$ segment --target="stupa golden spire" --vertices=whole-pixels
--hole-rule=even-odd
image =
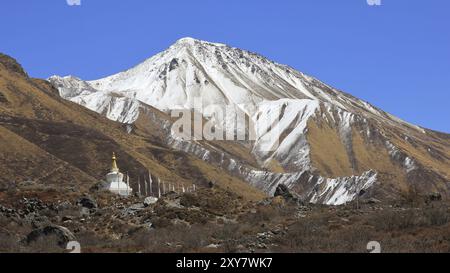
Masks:
[[[114,152],[113,151],[112,159],[112,163],[111,172],[119,172],[119,169],[116,162],[116,156]]]

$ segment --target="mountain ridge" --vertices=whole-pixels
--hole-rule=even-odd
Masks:
[[[105,115],[111,119],[130,124],[139,119],[141,103],[167,113],[175,109],[193,109],[195,99],[200,99],[204,106],[219,107],[229,105],[235,110],[224,118],[215,120],[215,124],[226,132],[236,133],[228,121],[242,111],[254,124],[256,140],[242,143],[259,164],[259,168],[249,171],[250,175],[244,170],[236,171],[247,181],[271,194],[279,183],[289,184],[291,188],[305,188],[306,181],[299,180],[299,174],[307,172],[314,176],[322,177],[329,182],[319,185],[323,195],[329,188],[335,193],[339,187],[333,184],[346,176],[341,184],[346,184],[355,176],[364,177],[368,172],[375,171],[380,174],[389,173],[395,181],[379,182],[407,193],[417,182],[427,192],[439,191],[450,192],[448,183],[450,158],[449,142],[443,135],[406,122],[346,93],[341,92],[322,82],[286,66],[269,61],[260,55],[223,44],[216,44],[189,38],[179,40],[165,51],[161,52],[130,69],[102,79],[87,82],[71,77],[52,77],[48,80],[59,90],[61,96]],[[190,143],[180,144],[175,142],[170,145],[177,146],[186,152],[196,153],[188,150],[207,149],[197,155],[205,160],[209,149],[205,143]],[[422,180],[423,170],[430,170],[439,177],[439,186]],[[280,118],[267,128],[261,117],[270,117],[274,112]],[[233,164],[221,163],[221,167],[235,173]],[[303,195],[311,201],[314,195],[311,190]],[[280,140],[279,146],[272,150],[274,138]],[[212,116],[204,110],[203,117],[210,121]],[[259,178],[259,171],[270,172]],[[292,174],[288,180],[280,179],[287,174]],[[267,175],[275,178],[265,182]],[[358,183],[364,186],[369,179]],[[239,166],[246,169],[245,161]]]

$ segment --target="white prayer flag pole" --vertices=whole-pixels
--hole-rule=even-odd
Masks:
[[[161,181],[159,177],[158,180],[158,198],[161,198],[161,186],[160,188]]]
[[[153,195],[152,185],[153,183],[150,171],[148,172],[149,178],[150,191],[150,195]]]
[[[140,180],[140,176],[138,176],[138,191],[139,197],[141,194],[141,189]]]
[[[146,198],[148,195],[148,187],[146,179],[144,177],[144,182],[145,194]]]

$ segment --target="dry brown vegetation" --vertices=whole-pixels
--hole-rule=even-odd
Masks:
[[[450,252],[450,208],[448,203],[441,201],[419,201],[388,204],[375,204],[361,203],[358,209],[355,203],[337,207],[317,205],[303,205],[277,197],[258,202],[245,201],[233,193],[218,187],[209,189],[201,189],[194,193],[180,195],[173,193],[168,194],[154,205],[132,212],[128,209],[134,204],[139,204],[139,198],[121,199],[106,193],[99,193],[94,195],[99,205],[98,209],[87,215],[80,214],[80,208],[74,205],[55,211],[47,208],[59,207],[56,199],[47,197],[47,202],[43,209],[22,218],[9,217],[0,214],[1,236],[0,252],[65,252],[56,243],[56,239],[51,237],[28,244],[22,243],[25,237],[40,220],[33,215],[44,217],[53,223],[67,227],[81,244],[83,252],[160,252],[164,253],[207,252],[367,252],[367,245],[371,240],[380,242],[383,252]],[[10,204],[18,209],[25,209],[19,200]],[[69,217],[70,221],[62,221],[63,217]]]

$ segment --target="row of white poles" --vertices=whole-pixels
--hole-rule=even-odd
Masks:
[[[148,173],[148,181],[144,178],[144,192],[141,192],[141,187],[140,174],[138,177],[138,194],[141,196],[143,193],[145,197],[151,196],[161,198],[161,196],[165,194],[170,191],[178,193],[183,193],[196,191],[196,185],[194,184],[186,188],[185,186],[180,184],[176,185],[171,183],[166,183],[159,178],[157,180],[157,191],[155,194],[153,191],[153,180],[150,171]],[[127,184],[129,190],[130,188],[130,179],[127,174]],[[168,186],[168,189],[165,187]],[[126,193],[129,195],[129,192]]]

